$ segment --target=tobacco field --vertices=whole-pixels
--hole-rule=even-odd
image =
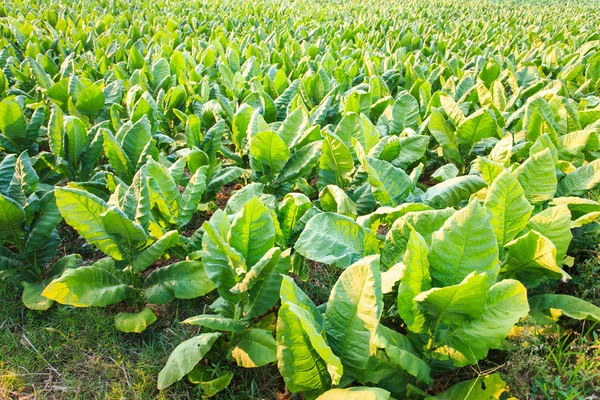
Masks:
[[[5,315],[0,321],[0,398],[179,398],[352,399],[581,399],[600,394],[600,343],[595,323],[600,322],[600,11],[597,1],[383,0],[245,0],[235,1],[11,0],[0,5],[0,274]],[[110,335],[117,357],[132,355],[147,368],[143,390],[124,366],[110,380],[89,370],[94,343],[78,348],[91,326],[105,322],[98,336]],[[59,371],[76,362],[57,355],[59,345],[88,356],[74,381]],[[80,332],[63,333],[63,315],[75,318]],[[125,388],[119,395],[106,389],[114,378]],[[24,367],[23,351],[37,361]],[[523,367],[536,354],[543,362]],[[81,389],[95,380],[97,389]]]

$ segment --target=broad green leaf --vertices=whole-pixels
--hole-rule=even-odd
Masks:
[[[427,363],[416,355],[409,340],[399,333],[380,324],[376,336],[376,345],[381,348],[384,348],[387,355],[394,364],[419,380],[428,384],[433,382],[430,376],[431,371]]]
[[[374,387],[359,386],[355,387],[342,389],[337,388],[328,390],[316,399],[318,400],[387,400],[391,399],[390,394],[391,393],[386,390]]]
[[[131,264],[134,272],[141,272],[145,270],[153,263],[161,257],[167,249],[175,245],[179,239],[178,231],[169,231],[162,236],[134,258]]]
[[[336,185],[340,187],[345,187],[349,179],[350,175],[354,170],[354,161],[351,153],[347,145],[338,137],[334,134],[324,131],[324,136],[322,148],[322,154],[319,163],[319,183],[323,186],[330,184]]]
[[[0,194],[0,239],[9,239],[15,243],[20,243],[23,233],[23,227],[22,225],[26,217],[25,212],[21,206],[17,202],[10,198]]]
[[[219,216],[218,211],[209,222],[204,222],[203,227],[205,232],[202,241],[202,256],[206,273],[216,286],[221,296],[234,302],[236,301],[236,296],[229,291],[236,283],[237,270],[241,272],[248,270],[243,258],[235,249],[228,244],[215,227],[216,223],[214,216]],[[228,225],[225,233],[230,230]]]
[[[350,218],[334,213],[320,213],[310,219],[303,230],[294,247],[296,251],[309,259],[326,264],[334,265],[341,268],[346,268],[366,255],[372,254],[371,250],[366,244],[368,232]]]
[[[427,128],[431,134],[439,144],[446,159],[453,161],[458,164],[462,164],[462,157],[458,147],[453,133],[448,126],[442,113],[436,109],[432,109],[431,114],[428,120]]]
[[[465,208],[452,215],[444,224],[442,228],[433,234],[429,260],[431,264],[431,274],[434,286],[443,286],[454,285],[460,282],[473,271],[479,273],[487,273],[489,283],[495,282],[499,267],[499,255],[497,243],[491,223],[490,218],[485,210],[477,201],[473,201]]]
[[[231,351],[231,355],[236,362],[238,366],[246,368],[254,368],[263,366],[277,361],[276,346],[276,341],[269,331],[261,329],[251,329],[246,333]]]
[[[179,225],[186,225],[191,219],[197,208],[202,196],[206,189],[206,167],[201,167],[194,173],[187,185],[182,195],[179,210],[179,217],[178,219]]]
[[[32,310],[44,311],[50,308],[54,303],[54,301],[43,296],[41,294],[45,288],[43,284],[33,283],[22,281],[23,288],[22,299],[24,305],[28,308]]]
[[[156,317],[152,309],[147,307],[141,311],[136,313],[119,312],[115,317],[115,324],[118,330],[127,333],[140,333],[145,330],[148,326],[156,321]]]
[[[215,395],[219,392],[228,387],[234,375],[234,373],[230,371],[225,372],[221,375],[217,377],[214,377],[213,372],[208,369],[213,369],[209,367],[208,368],[201,365],[197,365],[188,375],[188,379],[191,383],[199,385],[202,389],[204,396],[211,397]]]
[[[274,182],[275,185],[281,185],[309,175],[315,166],[322,153],[321,150],[323,143],[322,141],[315,141],[307,144],[295,151],[277,176]]]
[[[556,262],[559,267],[562,265],[567,253],[567,251],[573,237],[571,230],[571,214],[567,205],[561,205],[548,208],[533,216],[527,223],[526,230],[534,230],[540,233],[547,238],[550,239],[556,248]]]
[[[526,288],[519,282],[508,278],[497,283],[490,288],[483,312],[478,318],[464,324],[459,328],[453,331],[444,332],[439,339],[435,357],[443,359],[451,359],[456,367],[475,363],[487,356],[489,348],[498,348],[517,322],[529,312]]]
[[[245,331],[248,324],[242,321],[237,320],[229,318],[222,317],[215,315],[210,315],[207,314],[203,315],[199,315],[192,317],[188,318],[181,323],[200,326],[213,330],[217,330],[230,332],[241,333]]]
[[[513,172],[514,175],[518,180],[524,190],[525,196],[530,203],[539,203],[551,199],[555,195],[557,188],[557,179],[553,160],[549,148],[542,152],[534,154],[530,157]]]
[[[582,299],[573,296],[561,294],[546,294],[542,295],[534,296],[529,299],[529,304],[532,311],[540,312],[545,314],[553,320],[557,321],[562,315],[578,320],[588,320],[596,322],[600,322],[600,308]]]
[[[457,167],[453,164],[447,164],[442,166],[432,173],[431,177],[437,181],[441,182],[457,177],[459,171]]]
[[[108,232],[104,226],[102,220],[102,214],[108,210],[108,206],[103,200],[88,192],[78,189],[58,187],[55,190],[56,202],[61,214],[67,223],[73,227],[76,231],[90,243],[96,246],[103,252],[116,260],[123,260],[124,256],[121,252],[116,241]]]
[[[142,227],[128,218],[119,208],[113,206],[101,214],[101,219],[102,223],[105,228],[107,233],[122,243],[127,245],[130,252],[132,252],[136,245],[136,243],[145,242],[148,238]]]
[[[241,254],[248,267],[250,267],[257,263],[264,255],[267,251],[273,247],[275,239],[275,228],[272,215],[268,208],[256,197],[246,203],[242,209],[235,217],[232,223],[227,239],[230,245]]]
[[[329,343],[334,353],[339,357],[347,372],[352,374],[356,371],[360,372],[367,367],[370,356],[375,355],[375,347],[373,343],[383,308],[383,295],[381,291],[381,277],[379,269],[379,257],[371,256],[362,259],[346,269],[342,274],[332,289],[325,314],[325,329]]]
[[[26,250],[27,254],[32,255],[38,250],[43,247],[45,243],[49,240],[56,226],[63,219],[58,209],[55,196],[53,191],[52,191],[45,194],[40,201],[40,207],[39,214],[33,223],[26,242]]]
[[[77,110],[85,114],[96,114],[103,109],[105,100],[104,94],[102,88],[95,84],[91,84],[83,89],[79,94],[76,102],[75,106]]]
[[[496,122],[490,111],[487,109],[480,109],[464,120],[458,127],[456,134],[457,143],[471,146],[478,142],[482,139],[497,136],[498,127]]]
[[[126,274],[118,270],[115,266],[113,260],[107,259],[103,259],[90,266],[81,267],[74,269],[66,269],[60,277],[51,281],[42,293],[43,296],[62,304],[65,304],[77,307],[85,307],[96,306],[100,307],[121,302],[133,294],[133,288],[126,282]]]
[[[524,196],[524,191],[519,183],[508,170],[505,170],[494,180],[487,193],[484,206],[490,215],[490,220],[499,246],[503,246],[514,238],[517,234],[523,230],[532,212],[533,208]]]
[[[337,213],[355,219],[357,215],[356,205],[341,188],[334,185],[327,185],[319,194],[319,199],[321,207],[324,211]]]
[[[235,192],[230,198],[227,203],[225,207],[225,212],[229,215],[234,215],[241,211],[244,205],[254,197],[260,197],[264,192],[265,185],[257,182],[253,182],[245,186],[241,189]]]
[[[482,399],[499,400],[502,393],[506,392],[507,388],[506,384],[502,379],[499,374],[491,374],[467,381],[459,383],[441,393],[436,396],[426,398],[426,400],[452,400],[456,399],[467,400],[478,400]]]
[[[220,337],[221,333],[204,333],[193,338],[187,340],[178,345],[173,351],[169,357],[165,365],[158,375],[158,381],[157,386],[159,390],[163,390],[174,383],[180,380],[194,368],[194,366],[200,362],[212,347],[216,340]]]
[[[312,206],[310,199],[306,195],[299,193],[288,193],[279,205],[278,220],[282,231],[282,235],[287,244],[292,238],[292,233],[297,223]]]
[[[282,306],[279,311],[277,323],[277,344],[278,366],[286,385],[292,392],[307,391],[314,391],[321,392],[328,389],[333,384],[338,384],[342,374],[343,368],[338,357],[334,355],[325,338],[323,323],[323,318],[309,298],[296,285],[291,278],[284,277],[281,287]]]
[[[381,205],[388,206],[396,206],[407,196],[412,188],[410,177],[402,169],[395,167],[390,163],[386,161],[373,158],[366,155],[360,144],[357,141],[355,148],[358,158],[368,175],[368,180],[372,187],[374,197]]]
[[[283,276],[287,274],[291,269],[291,249],[282,252],[280,258],[275,255],[280,252],[277,247],[272,260],[279,259],[276,263],[269,260],[261,270],[260,275],[253,281],[252,286],[249,290],[249,296],[248,301],[244,309],[245,315],[250,318],[264,314],[269,309],[275,305],[279,298],[280,287]]]
[[[461,202],[467,200],[469,196],[486,186],[485,181],[480,177],[476,175],[466,175],[450,179],[431,187],[421,196],[423,203],[434,208],[440,208],[457,206]]]
[[[143,116],[140,120],[131,125],[127,131],[123,135],[121,139],[119,140],[123,151],[130,162],[132,167],[135,168],[139,165],[141,157],[144,151],[144,149],[152,140],[151,128],[150,123],[147,117]]]
[[[583,196],[590,190],[597,188],[600,184],[600,160],[597,159],[578,168],[574,171],[566,175],[559,183],[557,191],[557,196]]]
[[[441,323],[452,326],[453,325],[460,326],[466,320],[470,320],[478,318],[482,313],[484,309],[484,304],[488,296],[488,289],[489,289],[487,276],[483,273],[472,272],[467,276],[458,284],[432,288],[417,295],[414,300],[430,322],[435,330]]]
[[[529,287],[534,287],[539,285],[543,277],[547,277],[553,279],[569,278],[569,275],[564,272],[556,263],[556,248],[550,240],[535,230],[530,230],[528,233],[510,242],[505,246],[508,250],[508,257],[501,269],[502,276],[517,279]]]
[[[406,252],[403,259],[403,267],[401,270],[400,281],[397,298],[398,313],[411,331],[419,332],[420,328],[424,322],[422,316],[416,315],[413,311],[415,304],[413,300],[420,293],[431,289],[431,277],[429,269],[428,252],[427,244],[421,235],[412,229],[406,247]]]
[[[254,167],[259,171],[264,170],[265,166],[269,168],[265,171],[272,173],[278,171],[286,164],[290,157],[290,151],[283,139],[273,131],[265,131],[251,137],[250,142],[250,152],[255,161]]]
[[[397,135],[407,128],[416,129],[418,124],[419,110],[419,105],[415,98],[406,92],[398,96],[394,104],[391,108],[390,132],[388,133],[391,135]]]
[[[202,296],[210,292],[215,289],[215,285],[208,277],[201,262],[193,261],[182,261],[163,267],[157,269],[147,276],[144,282],[144,296],[149,304],[163,304],[175,298],[184,299],[189,299]]]
[[[27,129],[24,116],[18,103],[12,99],[6,98],[0,103],[0,130],[8,139],[13,140],[25,139],[27,133]]]

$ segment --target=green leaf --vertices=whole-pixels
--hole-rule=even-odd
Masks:
[[[323,130],[324,137],[322,147],[322,154],[319,163],[319,185],[324,186],[330,184],[336,185],[342,188],[346,186],[351,174],[354,170],[354,161],[351,153],[347,145],[338,137],[334,134]]]
[[[241,321],[229,318],[222,317],[214,315],[199,315],[185,319],[182,323],[191,325],[200,326],[213,330],[217,330],[230,332],[241,333],[245,331],[248,325],[246,322]]]
[[[25,221],[25,212],[21,206],[17,202],[10,198],[0,194],[0,239],[10,239],[15,243],[20,243],[23,232],[23,227],[22,225]]]
[[[319,199],[322,209],[327,212],[332,212],[347,216],[353,219],[355,219],[357,215],[356,205],[348,196],[344,190],[334,185],[327,185],[319,194]]]
[[[202,296],[210,292],[215,289],[215,285],[208,277],[204,270],[203,263],[196,261],[182,261],[155,270],[147,276],[144,282],[144,296],[149,304],[163,304],[175,298],[184,299],[189,299]]]
[[[483,139],[486,138],[497,136],[498,126],[494,118],[488,109],[480,109],[464,120],[458,127],[456,134],[456,139],[458,144],[465,144],[471,146]]]
[[[188,224],[196,211],[202,196],[206,189],[206,175],[207,167],[200,167],[193,175],[187,185],[182,195],[179,210],[178,224],[182,226]]]
[[[343,367],[338,357],[334,355],[325,338],[322,316],[308,296],[298,288],[292,278],[284,277],[281,286],[281,296],[282,306],[279,311],[277,322],[277,342],[278,368],[287,386],[292,392],[313,391],[321,392],[330,388],[332,384],[338,384],[343,372]]]
[[[66,269],[60,277],[51,281],[42,293],[43,296],[62,304],[71,305],[77,307],[85,307],[96,306],[100,307],[121,302],[133,294],[133,289],[125,281],[126,274],[117,270],[114,264],[114,260],[109,259],[105,259],[97,262],[90,266],[73,269]]]
[[[419,110],[419,105],[415,98],[407,92],[405,92],[397,96],[395,103],[390,109],[386,110],[385,113],[391,112],[390,130],[389,135],[397,135],[407,128],[416,129],[418,124]]]
[[[448,126],[442,113],[436,109],[432,109],[430,117],[428,119],[427,128],[431,134],[439,144],[442,149],[443,154],[445,158],[458,164],[462,164],[462,157],[455,140],[455,136]]]
[[[549,200],[554,196],[557,189],[557,180],[554,163],[550,150],[547,149],[542,152],[531,155],[528,159],[515,170],[513,174],[517,178],[525,193],[525,196],[530,203],[537,203]]]
[[[433,382],[430,375],[431,371],[427,363],[418,357],[414,352],[409,340],[399,333],[380,324],[376,336],[376,345],[381,348],[385,349],[385,351],[390,360],[398,367],[404,370],[419,380],[428,384]]]
[[[550,207],[535,215],[527,222],[526,230],[535,230],[551,240],[556,248],[556,262],[559,267],[562,265],[567,253],[567,251],[573,237],[571,230],[571,214],[567,205],[558,205],[560,206]]]
[[[375,347],[373,343],[383,308],[383,295],[381,289],[381,277],[379,269],[379,256],[372,256],[364,258],[346,269],[341,275],[332,289],[325,314],[325,329],[329,343],[334,353],[339,357],[347,372],[351,374],[364,370],[367,366],[371,355],[375,354]]]
[[[131,172],[135,170],[131,160],[127,156],[116,140],[112,133],[106,129],[102,129],[103,135],[103,141],[104,151],[111,165],[119,177],[129,182],[132,176]]]
[[[506,383],[502,379],[499,374],[491,374],[467,381],[459,383],[439,394],[437,396],[429,397],[425,400],[452,400],[456,399],[467,400],[478,400],[482,399],[499,400],[502,393],[504,393],[507,389]]]
[[[276,263],[270,261],[266,263],[259,275],[254,281],[249,291],[249,298],[244,310],[246,317],[252,318],[263,314],[269,309],[275,305],[279,298],[279,291],[283,275],[286,275],[291,269],[291,249],[287,249],[286,251],[282,252]],[[273,256],[273,260],[278,257]],[[279,252],[278,247],[276,251]]]
[[[499,246],[503,246],[514,238],[517,234],[523,230],[532,212],[533,208],[524,196],[524,191],[519,183],[508,170],[505,170],[494,180],[487,193],[484,205],[490,215],[491,223]]]
[[[145,242],[148,238],[143,228],[139,225],[128,218],[118,207],[113,206],[101,214],[101,219],[102,223],[105,228],[107,233],[120,242],[128,245],[128,249],[132,252],[138,242]]]
[[[272,215],[268,208],[256,197],[246,203],[242,209],[235,217],[232,223],[230,231],[227,238],[230,245],[241,254],[248,267],[255,265],[273,246],[275,241],[275,227]]]
[[[547,277],[551,279],[571,278],[556,263],[556,248],[550,240],[535,230],[531,230],[526,234],[510,242],[505,246],[508,250],[508,257],[501,270],[502,275],[509,278],[517,279],[529,287],[534,287],[539,285],[543,277]]]
[[[419,293],[414,299],[418,306],[423,312],[434,328],[441,323],[448,325],[454,325],[458,326],[466,320],[478,318],[482,313],[484,309],[484,304],[488,296],[488,277],[483,273],[480,274],[473,272],[468,275],[458,284],[441,287],[435,287],[427,291]]]
[[[120,312],[115,317],[115,325],[118,330],[127,333],[140,333],[145,330],[148,326],[156,321],[156,317],[152,309],[147,307],[137,313],[130,313]]]
[[[205,270],[210,279],[214,282],[221,296],[233,302],[236,302],[236,296],[229,291],[236,283],[236,279],[237,271],[242,272],[248,270],[243,257],[236,250],[227,243],[220,232],[216,228],[219,216],[222,215],[227,223],[225,234],[229,231],[229,222],[223,212],[219,210],[213,216],[210,221],[204,223],[203,228],[205,232],[202,241],[202,259],[204,260]]]
[[[427,245],[422,236],[414,230],[411,230],[409,239],[406,245],[406,252],[403,259],[403,267],[401,268],[400,283],[398,287],[397,301],[398,313],[411,331],[418,332],[424,321],[422,317],[413,312],[415,297],[420,293],[431,289],[431,277],[429,269],[428,253],[429,253]]]
[[[366,255],[373,253],[366,243],[368,232],[350,218],[334,213],[320,213],[310,219],[295,244],[296,251],[311,260],[343,268],[347,267]]]
[[[529,302],[532,311],[540,312],[545,314],[553,320],[557,321],[562,315],[578,320],[588,320],[596,322],[600,322],[600,308],[584,300],[572,296],[561,294],[547,294],[530,297]]]
[[[480,177],[476,175],[467,175],[450,179],[429,188],[421,197],[423,203],[435,208],[441,208],[458,206],[460,202],[467,200],[470,195],[478,191],[486,186],[485,181]]]
[[[380,388],[361,386],[356,387],[341,389],[338,388],[329,390],[317,398],[317,400],[387,400],[391,399],[390,392]]]
[[[274,172],[280,170],[286,164],[290,157],[290,151],[283,139],[274,132],[272,131],[264,131],[251,137],[250,142],[250,152],[255,161],[254,168],[260,171],[264,170],[264,166],[268,167],[268,171]]]
[[[435,351],[435,357],[442,359],[451,359],[456,367],[474,364],[486,357],[490,348],[498,348],[517,322],[529,312],[526,289],[520,282],[506,278],[492,286],[489,291],[483,312],[478,318],[464,324],[456,330],[442,333],[438,343],[438,347]],[[478,300],[474,299],[474,303],[478,304]]]
[[[561,181],[558,186],[557,192],[557,196],[584,196],[589,191],[596,188],[600,185],[600,159],[597,159],[578,168],[574,171],[566,175]]]
[[[63,219],[58,209],[55,196],[53,191],[45,193],[40,202],[40,208],[39,213],[32,225],[26,243],[26,253],[31,257],[37,258],[35,255],[37,250],[41,249],[48,241],[52,235],[56,226]]]
[[[495,282],[499,267],[499,256],[498,247],[489,216],[477,201],[473,201],[465,208],[452,215],[444,224],[442,228],[433,234],[429,260],[431,264],[431,274],[434,286],[445,286],[457,284],[473,271],[487,273],[489,283]]]
[[[64,116],[64,144],[65,158],[72,166],[76,166],[81,155],[85,152],[89,145],[88,141],[87,132],[85,125],[79,118],[71,116]]]
[[[368,174],[368,180],[372,187],[374,197],[381,205],[388,206],[397,206],[403,199],[407,197],[412,188],[412,184],[409,176],[402,169],[394,167],[391,163],[373,158],[366,155],[360,144],[356,141],[355,149],[359,160],[362,166]]]
[[[11,99],[5,98],[0,104],[0,130],[9,140],[15,140],[24,139],[27,133],[27,129],[24,116],[18,103]]]
[[[177,231],[173,230],[166,233],[156,241],[146,248],[132,260],[131,266],[134,272],[141,272],[145,270],[153,263],[161,257],[167,249],[178,243],[179,239],[179,235]]]
[[[234,373],[230,371],[225,372],[221,375],[217,377],[206,367],[197,364],[192,371],[188,375],[188,379],[191,383],[199,385],[202,389],[204,396],[211,397],[215,395],[219,392],[228,387],[234,375]]]
[[[69,188],[57,187],[55,190],[56,202],[61,214],[67,223],[73,227],[76,231],[90,243],[96,246],[103,252],[109,256],[117,260],[123,260],[125,257],[121,252],[116,241],[107,231],[102,222],[102,214],[108,210],[108,206],[103,200],[92,194],[82,190]]]
[[[32,310],[44,311],[50,308],[54,303],[54,301],[45,297],[41,295],[45,287],[41,284],[27,282],[23,281],[22,283],[23,287],[22,300],[24,305],[28,308]]]
[[[79,94],[75,106],[77,110],[85,114],[96,114],[103,109],[105,100],[104,95],[102,88],[94,84],[87,85]]]
[[[317,161],[321,155],[322,141],[317,141],[306,144],[298,150],[294,152],[282,170],[277,176],[274,182],[275,185],[281,185],[309,175],[315,166]]]
[[[180,380],[193,369],[196,364],[203,359],[222,333],[204,333],[193,338],[187,340],[178,345],[173,351],[169,357],[165,365],[158,375],[158,381],[157,386],[159,390],[163,390],[174,383]]]
[[[263,366],[275,362],[277,359],[276,341],[268,330],[261,329],[251,329],[246,333],[232,350],[231,354],[238,366],[246,368],[254,368]]]
[[[117,136],[121,145],[122,150],[130,162],[132,167],[135,168],[140,164],[141,158],[145,147],[152,141],[151,126],[147,116],[144,115],[142,118],[129,127],[129,129],[124,133],[119,132]]]
[[[287,244],[292,237],[292,233],[297,223],[312,206],[310,199],[306,195],[299,193],[288,193],[283,199],[279,205],[278,219],[281,229],[283,238]]]

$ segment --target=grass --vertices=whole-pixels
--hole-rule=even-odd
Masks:
[[[113,318],[116,312],[111,307],[80,309],[64,306],[55,306],[43,313],[25,309],[20,302],[18,291],[8,283],[0,281],[0,313],[3,317],[0,327],[0,398],[41,399],[51,398],[72,399],[196,399],[202,396],[200,389],[184,380],[161,392],[156,389],[156,377],[174,347],[198,332],[197,328],[180,325],[179,321],[201,312],[205,304],[201,301],[175,301],[163,309],[158,321],[141,334],[125,334],[115,330]],[[224,399],[275,398],[284,387],[274,367],[238,371],[230,387],[215,397]]]

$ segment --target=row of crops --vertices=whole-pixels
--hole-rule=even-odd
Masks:
[[[211,397],[228,386],[238,370],[276,364],[288,390],[309,399],[375,399],[428,398],[436,374],[483,361],[529,314],[541,328],[563,318],[600,321],[600,308],[558,291],[559,284],[570,279],[573,233],[587,230],[600,216],[597,189],[600,185],[600,38],[598,9],[579,2],[407,1],[293,1],[151,2],[114,0],[13,2],[0,7],[0,241],[0,275],[13,282],[28,309],[45,310],[57,303],[78,307],[99,307],[122,303],[124,311],[115,314],[115,328],[135,335],[162,317],[156,306],[178,299],[207,298],[207,307],[183,322],[202,327],[201,333],[177,345],[156,380],[161,390],[186,377]],[[454,385],[437,399],[499,398],[507,386],[497,373]],[[299,286],[316,267],[340,271],[327,302],[318,305]]]

